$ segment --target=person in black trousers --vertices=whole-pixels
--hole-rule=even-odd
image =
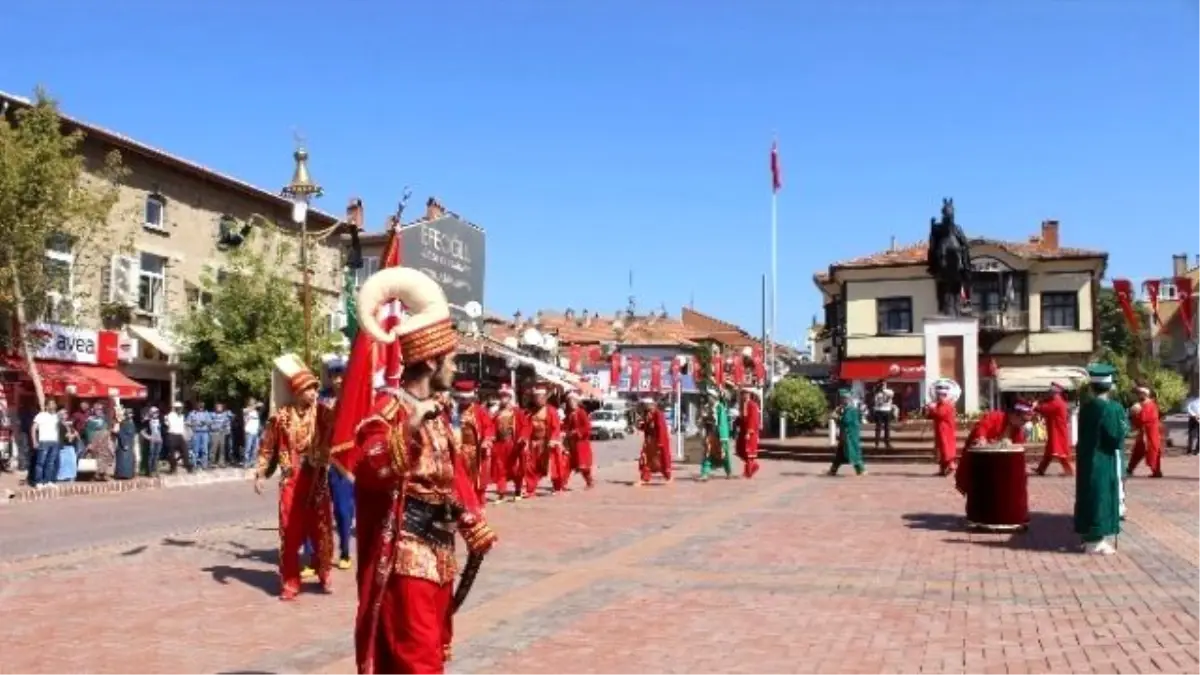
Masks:
[[[892,448],[890,437],[890,425],[894,404],[894,391],[890,388],[885,380],[879,380],[872,400],[871,414],[875,429],[875,449],[879,448],[881,436],[887,449]]]

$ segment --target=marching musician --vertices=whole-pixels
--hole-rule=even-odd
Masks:
[[[737,455],[744,463],[743,476],[748,479],[753,478],[760,468],[757,458],[761,423],[761,406],[759,402],[759,393],[754,387],[746,387],[741,390],[741,402],[736,450]]]
[[[1163,476],[1161,468],[1162,435],[1160,424],[1160,412],[1149,387],[1139,384],[1135,390],[1139,400],[1130,408],[1129,417],[1133,427],[1137,432],[1137,438],[1125,474],[1131,477],[1140,462],[1144,459],[1151,472],[1151,478],[1159,478]]]
[[[669,429],[664,412],[654,398],[646,397],[641,400],[645,413],[638,426],[643,433],[643,442],[639,462],[640,485],[649,485],[654,474],[660,474],[666,483],[672,482],[672,456]]]
[[[1025,443],[1025,425],[1032,419],[1033,409],[1031,405],[1023,401],[1015,401],[1007,411],[990,411],[977,420],[967,437],[955,471],[955,484],[959,492],[965,496],[968,494],[970,482],[970,448],[1003,440],[1016,444]]]
[[[838,443],[833,462],[828,472],[830,476],[836,476],[838,471],[843,464],[850,464],[858,476],[866,475],[866,471],[861,448],[861,434],[862,408],[854,398],[852,390],[846,388],[839,390],[840,404],[831,415],[838,428]]]
[[[710,410],[705,421],[708,427],[706,435],[706,450],[701,466],[700,479],[704,481],[708,480],[714,464],[719,464],[724,470],[727,479],[732,477],[732,455],[730,451],[731,437],[728,407],[718,387],[708,387],[707,391],[710,403]]]
[[[1074,510],[1074,530],[1080,535],[1088,554],[1111,555],[1116,553],[1116,537],[1119,533],[1124,497],[1121,479],[1121,452],[1127,429],[1125,412],[1120,403],[1111,399],[1115,369],[1109,364],[1093,364],[1088,368],[1091,388],[1095,395],[1082,406],[1080,411],[1077,455],[1076,492]]]
[[[1046,431],[1045,450],[1041,461],[1035,471],[1036,475],[1043,476],[1051,463],[1057,461],[1062,467],[1065,475],[1073,475],[1071,460],[1070,428],[1069,424],[1070,408],[1064,396],[1066,389],[1061,383],[1056,382],[1051,384],[1051,392],[1047,399],[1037,405],[1036,412],[1044,420]]]
[[[486,502],[486,490],[491,477],[490,457],[495,438],[491,416],[477,398],[476,388],[474,382],[464,381],[456,385],[456,395],[459,401],[459,419],[460,441],[465,465],[475,487],[478,501],[482,504]]]
[[[593,463],[593,454],[591,444],[591,421],[587,410],[581,405],[579,392],[572,390],[566,394],[566,412],[563,426],[571,471],[577,472],[583,477],[587,489],[594,488]]]
[[[943,379],[934,384],[935,400],[926,408],[926,413],[933,423],[934,447],[939,466],[938,476],[947,476],[953,471],[957,452],[957,410],[952,397],[952,383]]]

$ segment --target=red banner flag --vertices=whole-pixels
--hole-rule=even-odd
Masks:
[[[698,356],[693,355],[691,358],[691,373],[694,380],[698,383],[704,374],[701,371],[701,363]]]
[[[640,391],[641,362],[641,358],[638,356],[633,356],[630,360],[630,391]]]
[[[621,372],[621,356],[619,352],[613,352],[610,357],[610,386],[614,389],[618,389]]]
[[[1128,326],[1135,334],[1140,332],[1140,322],[1134,309],[1134,295],[1132,283],[1127,279],[1114,279],[1113,284],[1113,289],[1120,307],[1125,317]]]
[[[714,352],[712,359],[713,378],[717,386],[723,388],[725,384],[724,354],[721,352]]]
[[[673,380],[673,388],[678,389],[682,387],[681,378],[681,367],[679,359],[671,359],[671,372]]]
[[[1161,325],[1161,320],[1159,314],[1159,299],[1161,282],[1158,280],[1148,280],[1143,285],[1150,302],[1152,318],[1153,324],[1157,326]]]
[[[782,187],[782,174],[777,142],[773,142],[770,157],[770,166],[772,178],[772,190],[777,193]]]
[[[744,384],[745,378],[745,361],[743,356],[740,353],[735,356],[733,364],[733,378],[734,384],[740,387]]]
[[[1194,289],[1191,277],[1181,276],[1174,278],[1174,283],[1176,287],[1179,305],[1178,312],[1189,340],[1193,338],[1195,305],[1193,305],[1194,299]]]
[[[661,392],[662,388],[662,363],[660,359],[653,359],[650,364],[650,390],[656,394]]]
[[[602,354],[601,348],[597,345],[592,345],[587,351],[587,364],[597,364],[601,362]]]
[[[756,380],[761,384],[765,383],[765,369],[763,349],[761,345],[755,345],[752,352],[752,356],[754,367],[754,372]]]
[[[569,348],[569,370],[574,373],[578,373],[582,370],[580,368],[581,354],[581,347],[578,345],[571,345]]]

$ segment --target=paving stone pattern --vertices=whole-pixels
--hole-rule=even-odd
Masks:
[[[624,462],[603,469],[597,489],[493,507],[488,512],[502,539],[457,621],[453,673],[905,672],[1198,672],[1199,493],[1195,458],[1172,457],[1165,463],[1169,479],[1136,478],[1129,484],[1130,514],[1115,557],[1099,558],[1077,554],[1069,516],[1074,482],[1061,477],[1031,478],[1033,528],[1024,535],[971,534],[962,529],[963,502],[947,479],[932,477],[926,466],[887,465],[864,476],[824,477],[817,466],[773,461],[753,481],[716,479],[702,484],[682,475],[672,486],[631,487],[635,467]],[[8,618],[0,672],[352,672],[353,573],[337,573],[335,595],[305,594],[294,605],[275,602],[275,526],[264,516],[252,522],[0,565],[0,606]]]

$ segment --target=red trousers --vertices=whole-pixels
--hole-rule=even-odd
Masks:
[[[512,450],[509,459],[508,481],[512,482],[514,486],[514,494],[520,494],[527,497],[535,496],[539,478],[536,463],[533,458],[529,446],[526,444]]]
[[[393,574],[388,580],[380,606],[375,648],[375,673],[436,674],[444,673],[452,640],[452,610],[453,584],[440,585],[432,581]]]
[[[646,444],[643,448],[639,461],[639,470],[641,482],[649,482],[655,472],[662,475],[664,479],[670,480],[672,475],[672,457],[670,448],[658,448]]]
[[[1044,475],[1051,463],[1057,461],[1063,468],[1064,474],[1069,475],[1073,475],[1074,471],[1069,457],[1059,455],[1057,456],[1049,450],[1046,450],[1036,470],[1037,475]]]
[[[1152,474],[1156,476],[1161,475],[1161,441],[1156,442],[1154,441],[1147,442],[1142,439],[1138,439],[1135,443],[1126,472],[1132,474],[1140,462],[1144,459]]]
[[[307,465],[280,482],[279,507],[280,560],[279,567],[283,593],[287,595],[294,595],[300,589],[300,551],[306,539],[312,540],[314,546],[316,571],[323,586],[329,587],[333,556],[332,517],[331,499],[326,475]],[[319,476],[324,483],[314,490],[314,484]]]
[[[569,469],[578,472],[584,479],[587,486],[593,486],[593,477],[592,473],[593,465],[593,458],[590,440],[575,440],[570,446],[568,451],[569,459]]]
[[[564,491],[570,476],[570,464],[565,450],[560,446],[544,449],[542,466],[546,468],[551,481],[552,489],[556,492]]]
[[[492,483],[496,486],[498,496],[503,497],[509,480],[510,464],[513,451],[513,443],[509,441],[496,441],[491,450],[490,467]]]

